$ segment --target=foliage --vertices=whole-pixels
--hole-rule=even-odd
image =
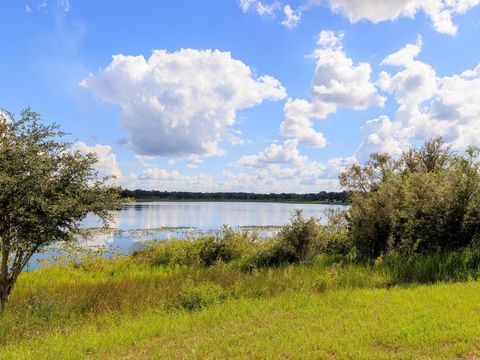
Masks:
[[[397,160],[385,154],[373,154],[370,161],[364,166],[355,165],[345,171],[341,176],[341,184],[352,192],[352,204],[348,214],[348,223],[351,239],[360,256],[367,258],[375,258],[390,251],[395,251],[405,255],[424,253],[436,253],[440,251],[457,249],[476,244],[480,234],[480,175],[479,148],[470,148],[463,154],[452,153],[440,138],[428,141],[419,149],[409,149]]]
[[[214,283],[206,281],[199,284],[195,284],[192,279],[188,279],[182,284],[176,300],[174,306],[190,311],[200,310],[202,308],[206,307],[225,301],[228,297],[228,293],[220,286]]]
[[[312,252],[313,244],[319,239],[320,227],[315,218],[305,219],[302,214],[302,210],[296,210],[289,225],[283,228],[279,235],[281,242],[284,247],[286,253],[289,254],[292,262],[296,262],[304,260],[313,255]]]
[[[33,255],[53,243],[61,241],[71,241],[79,230],[79,222],[89,213],[94,213],[106,222],[109,217],[108,210],[118,205],[117,189],[105,184],[106,179],[98,179],[94,167],[97,158],[91,154],[83,155],[78,152],[71,152],[69,144],[60,140],[64,135],[56,125],[43,125],[38,114],[27,108],[22,112],[19,120],[12,115],[6,116],[0,114],[0,242],[1,257],[0,278],[0,302],[4,305],[20,273]]]
[[[344,255],[350,252],[352,247],[345,225],[343,212],[334,212],[328,215],[330,220],[327,226],[321,226],[315,218],[305,219],[301,211],[297,211],[292,216],[291,223],[283,227],[280,232],[273,237],[260,239],[255,232],[247,230],[234,230],[226,226],[216,235],[206,236],[183,240],[158,241],[151,243],[144,249],[133,251],[133,257],[140,263],[146,263],[156,266],[176,265],[185,266],[211,266],[220,262],[233,264],[244,271],[250,271],[254,269],[308,261],[321,254],[339,254]]]
[[[212,265],[219,261],[228,262],[238,259],[242,256],[246,256],[252,253],[256,244],[258,241],[256,234],[248,231],[236,231],[226,226],[224,226],[221,232],[221,236],[210,236],[199,241],[199,255],[201,264],[208,266]]]

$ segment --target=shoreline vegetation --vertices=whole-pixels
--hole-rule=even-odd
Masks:
[[[480,249],[474,247],[407,257],[391,253],[370,261],[360,261],[350,252],[347,234],[337,231],[334,214],[328,225],[322,226],[298,213],[275,237],[259,240],[253,232],[225,227],[220,234],[188,239],[150,242],[147,248],[105,259],[100,252],[86,250],[65,257],[62,265],[47,263],[40,269],[22,273],[7,307],[0,315],[0,359],[155,358],[180,358],[217,357],[263,358],[274,355],[283,358],[328,357],[376,359],[406,358],[475,358],[479,353],[478,335],[480,320],[476,298],[480,287]]]

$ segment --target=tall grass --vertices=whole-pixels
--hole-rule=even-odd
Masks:
[[[61,331],[63,327],[81,323],[112,313],[135,314],[152,308],[160,311],[195,310],[231,299],[248,298],[272,298],[288,292],[323,292],[339,288],[384,287],[391,280],[379,272],[375,273],[373,268],[362,265],[342,265],[337,257],[324,255],[306,264],[288,265],[271,268],[259,268],[248,271],[239,268],[235,261],[229,264],[220,261],[211,266],[173,264],[169,265],[152,265],[151,261],[141,262],[137,256],[119,256],[115,259],[91,258],[81,264],[75,263],[68,265],[54,265],[22,274],[5,311],[0,314],[0,344],[19,338],[24,338],[37,333],[46,328],[54,327]]]
[[[480,248],[474,247],[469,247],[453,251],[442,251],[432,254],[418,254],[407,256],[391,253],[377,260],[377,264],[398,284],[403,283],[431,283],[441,281],[456,281],[475,280],[479,278],[480,272]]]
[[[61,265],[46,264],[43,268],[21,274],[6,310],[0,314],[0,345],[22,340],[52,329],[61,334],[85,323],[95,323],[106,317],[135,316],[146,311],[154,311],[163,313],[192,312],[230,301],[250,299],[271,299],[288,294],[302,293],[327,294],[344,289],[389,288],[403,284],[474,280],[480,275],[480,248],[472,247],[453,251],[408,256],[390,253],[380,257],[374,261],[358,262],[354,252],[348,252],[348,239],[343,232],[334,232],[311,221],[297,216],[287,228],[274,238],[260,239],[250,232],[234,231],[226,227],[221,235],[194,239],[165,241],[153,243],[146,249],[108,259],[98,255],[76,256],[60,261]]]

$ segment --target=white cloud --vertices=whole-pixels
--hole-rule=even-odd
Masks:
[[[352,22],[356,22],[362,20],[368,20],[374,23],[390,20],[394,20],[400,17],[408,17],[413,18],[417,12],[422,11],[430,18],[436,31],[452,35],[457,32],[457,27],[452,20],[453,15],[464,13],[473,7],[479,4],[480,0],[384,0],[380,1],[370,0],[329,0],[330,7],[332,11],[342,13]]]
[[[265,100],[277,100],[285,97],[286,93],[279,81],[270,76],[255,77],[250,68],[241,61],[233,59],[230,53],[216,50],[205,50],[184,49],[172,53],[162,50],[155,50],[150,57],[117,55],[105,69],[83,80],[80,85],[92,90],[99,99],[121,106],[122,110],[119,121],[130,136],[132,147],[136,153],[147,155],[180,156],[194,155],[198,156],[219,155],[224,153],[219,144],[226,139],[233,143],[240,141],[238,135],[232,128],[236,122],[236,111],[260,104]]]
[[[57,0],[56,4],[57,8],[61,10],[61,11],[68,12],[70,11],[72,6],[71,5],[70,0]],[[44,12],[46,15],[50,6],[48,0],[40,0],[42,1],[37,1],[38,4],[37,9]],[[29,13],[34,11],[34,9],[30,4],[26,4],[25,7],[25,12]]]
[[[259,1],[257,4],[256,10],[259,15],[268,15],[273,16],[275,11],[277,11],[278,10],[280,6],[279,2],[274,2],[270,4],[263,4],[263,3]]]
[[[377,94],[377,90],[374,83],[370,81],[371,69],[369,64],[364,62],[354,65],[352,59],[348,58],[343,49],[342,44],[343,34],[330,31],[322,31],[317,42],[318,47],[312,55],[316,60],[316,66],[311,89],[312,101],[297,99],[289,99],[284,108],[285,118],[281,125],[281,134],[296,138],[303,144],[316,147],[323,147],[327,144],[324,135],[313,130],[311,119],[324,119],[330,114],[336,112],[339,107],[348,107],[358,110],[363,110],[371,106],[383,106],[385,98]]]
[[[1,108],[0,109],[0,120],[1,122],[5,122],[7,123],[12,122],[12,119],[10,114],[6,111]]]
[[[253,8],[259,15],[264,16],[274,16],[274,14],[280,7],[280,2],[276,1],[269,3],[265,3],[261,1],[257,0],[239,0],[239,6],[243,12],[247,12]]]
[[[69,0],[58,0],[58,5],[63,11],[68,12],[71,8],[71,4],[70,4]]]
[[[422,38],[419,34],[416,44],[408,44],[403,48],[396,52],[386,57],[381,63],[381,65],[406,66],[409,66],[413,64],[416,58],[419,54],[421,50],[422,46]]]
[[[402,17],[414,18],[419,12],[423,12],[431,21],[435,30],[438,32],[453,35],[457,33],[457,25],[453,22],[452,17],[459,14],[463,14],[480,3],[480,0],[306,0],[295,12],[288,3],[283,7],[286,18],[281,24],[289,28],[297,26],[303,13],[310,10],[316,6],[327,4],[332,12],[341,14],[345,16],[353,23],[363,20],[367,20],[374,23],[378,23],[386,21],[392,21]],[[258,9],[259,0],[240,0],[240,8],[245,12],[249,10],[253,5],[257,5],[257,13],[262,14]],[[279,7],[282,5],[278,2]]]
[[[301,17],[301,13],[298,11],[293,10],[291,6],[288,4],[283,7],[283,13],[284,11],[285,18],[281,23],[283,26],[290,29],[296,27],[300,23]]]
[[[313,53],[313,57],[317,59],[315,72],[312,87],[312,93],[316,103],[325,109],[321,117],[325,117],[331,112],[336,110],[338,106],[344,106],[351,107],[357,110],[363,110],[371,106],[383,106],[385,99],[378,95],[374,84],[370,81],[371,69],[370,65],[364,62],[354,65],[352,59],[348,58],[342,48],[342,42],[343,34],[334,33],[331,31],[322,31],[317,42],[319,46]]]
[[[364,161],[370,152],[388,152],[394,154],[398,154],[414,141],[422,141],[429,138],[441,136],[455,149],[461,150],[470,145],[480,145],[480,124],[478,120],[480,116],[480,65],[471,70],[464,71],[459,75],[439,77],[430,65],[416,59],[421,49],[421,42],[420,37],[416,44],[409,44],[399,51],[387,57],[382,63],[403,67],[394,76],[382,71],[379,77],[379,86],[384,90],[393,94],[398,105],[397,111],[393,120],[385,116],[367,122],[363,128],[366,139],[360,146],[356,155],[360,161]]]
[[[250,8],[252,5],[257,3],[257,0],[240,0],[239,3],[239,5],[243,12],[247,12]]]
[[[245,164],[245,169],[239,172],[225,171],[219,176],[215,176],[203,173],[187,175],[177,170],[167,170],[157,166],[154,162],[154,158],[147,156],[134,156],[140,168],[138,172],[122,173],[116,156],[109,145],[98,144],[90,146],[80,141],[71,146],[74,151],[79,151],[84,154],[93,152],[98,158],[97,168],[100,176],[117,176],[115,182],[125,188],[133,189],[138,188],[156,190],[161,189],[167,191],[237,191],[260,192],[293,192],[300,193],[339,189],[337,179],[339,171],[352,162],[351,158],[335,158],[324,164],[309,160],[298,153],[296,140],[288,140],[283,144],[274,144],[256,155],[257,164]],[[195,163],[191,163],[186,166],[193,169],[197,167]],[[123,164],[130,167],[132,164]],[[174,163],[169,161],[172,166]]]
[[[144,168],[140,174],[131,173],[124,180],[122,185],[130,189],[139,188],[150,190],[156,190],[161,189],[167,191],[210,191],[215,188],[215,182],[213,176],[202,173],[190,176],[183,174],[176,170],[170,171],[153,166]]]
[[[323,176],[326,170],[324,165],[316,163],[308,163],[302,168],[282,167],[278,165],[272,165],[267,169],[258,169],[253,172],[240,172],[224,171],[221,181],[215,187],[221,191],[239,191],[269,193],[271,192],[278,193],[284,192],[287,193],[305,193],[318,192],[323,190],[328,191],[333,191],[340,190],[337,177],[333,177]]]
[[[326,146],[327,142],[323,134],[314,130],[312,122],[310,119],[315,115],[313,108],[313,104],[305,100],[297,99],[288,99],[284,107],[285,118],[280,127],[280,133],[285,136],[289,137],[293,137],[303,144],[308,146],[321,148]]]
[[[72,151],[78,151],[83,154],[92,153],[97,156],[98,161],[95,166],[96,170],[97,170],[100,177],[113,176],[119,179],[123,176],[122,175],[118,161],[115,153],[113,153],[111,145],[104,145],[98,144],[91,146],[89,146],[83,142],[77,142],[72,145]]]
[[[269,193],[291,192],[300,193],[339,190],[338,179],[338,168],[333,166],[342,160],[335,160],[326,164],[326,165],[311,161],[295,165],[288,164],[284,166],[277,164],[271,164],[264,168],[245,169],[241,171],[224,170],[221,175],[217,176],[201,173],[190,175],[186,175],[176,170],[170,171],[151,165],[146,167],[139,173],[130,173],[122,178],[122,186],[132,189],[136,188],[171,191],[207,191],[211,192],[222,191],[239,191]]]
[[[300,155],[297,147],[298,145],[298,140],[294,139],[285,141],[283,144],[276,144],[274,143],[262,151],[255,155],[243,156],[237,161],[237,165],[244,167],[258,168],[262,168],[269,165],[282,163],[285,164],[298,164],[306,162],[307,158],[308,157]]]

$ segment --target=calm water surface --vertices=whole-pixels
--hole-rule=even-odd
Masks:
[[[243,227],[272,227],[286,225],[296,209],[302,209],[305,217],[314,216],[325,222],[327,209],[334,209],[346,210],[348,206],[338,205],[310,204],[248,202],[145,202],[128,204],[121,210],[113,212],[114,220],[111,224],[112,231],[101,232],[95,232],[86,239],[79,239],[89,245],[108,245],[128,249],[138,247],[138,244],[153,239],[166,239],[174,237],[183,237],[194,234],[205,234],[212,230],[218,230],[225,224],[234,228]],[[84,220],[83,226],[87,228],[94,228],[102,225],[93,215]],[[264,232],[269,230],[259,229]]]

